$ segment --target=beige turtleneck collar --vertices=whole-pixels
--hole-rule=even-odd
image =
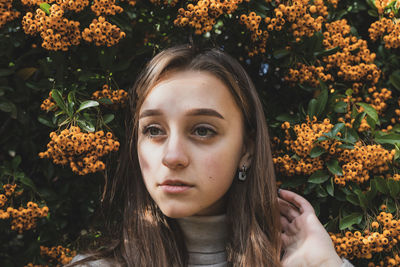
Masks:
[[[189,267],[223,267],[227,266],[226,244],[227,238],[227,233],[226,214],[211,216],[193,216],[177,219],[178,222],[184,234],[187,248],[189,255]]]

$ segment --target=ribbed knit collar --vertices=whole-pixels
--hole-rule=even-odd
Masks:
[[[201,265],[206,266],[225,266],[226,262],[226,251],[227,231],[226,214],[221,215],[211,216],[193,216],[177,219],[178,222],[184,234],[186,244],[189,254],[189,266],[195,266]]]

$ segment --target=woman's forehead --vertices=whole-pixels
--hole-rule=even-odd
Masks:
[[[147,95],[141,107],[141,112],[150,109],[155,109],[173,112],[182,112],[191,109],[212,109],[216,110],[224,116],[223,112],[227,115],[231,113],[236,115],[240,111],[236,104],[234,99],[228,87],[219,79],[210,73],[195,71],[181,71],[169,75],[153,87]]]

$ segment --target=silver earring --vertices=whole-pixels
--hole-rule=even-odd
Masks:
[[[238,179],[241,181],[245,181],[246,179],[246,167],[247,166],[243,165],[241,171],[239,171],[239,174]]]

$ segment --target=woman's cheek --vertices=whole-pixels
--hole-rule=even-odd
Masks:
[[[149,153],[149,148],[144,145],[139,143],[138,146],[138,156],[139,162],[143,177],[145,178],[145,175],[151,167],[150,163],[152,162],[150,157],[152,154],[153,153]]]

